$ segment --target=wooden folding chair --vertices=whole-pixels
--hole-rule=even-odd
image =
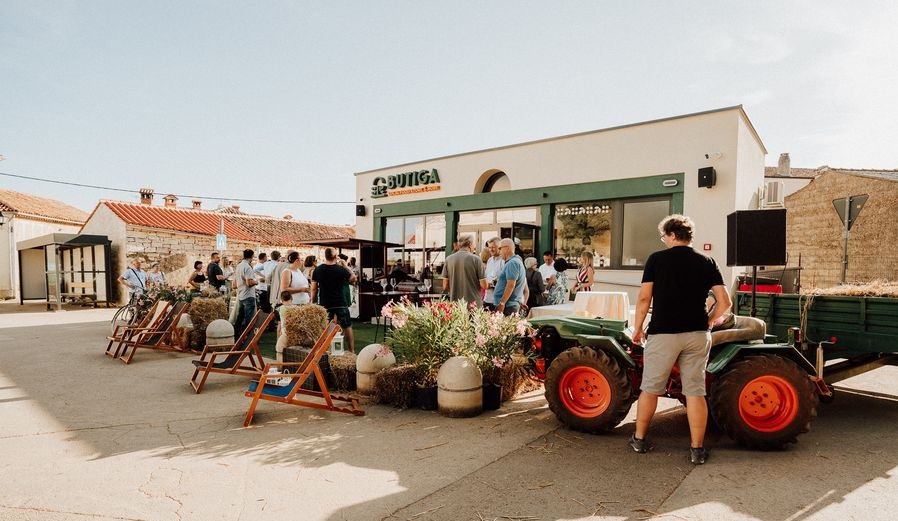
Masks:
[[[181,316],[187,311],[188,302],[177,302],[172,306],[171,311],[156,329],[150,330],[137,328],[133,329],[130,335],[122,341],[123,348],[119,360],[126,364],[131,362],[138,349],[143,348],[164,351],[184,351],[172,345],[172,340],[175,329]]]
[[[230,344],[206,345],[199,359],[191,362],[196,367],[189,382],[198,395],[201,391],[205,382],[210,373],[216,373],[256,377],[261,374],[265,364],[258,344],[267,327],[273,318],[274,313],[266,313],[260,309],[252,318],[249,324],[233,346]],[[231,350],[221,351],[216,350],[225,347],[231,347]],[[202,377],[197,383],[197,378],[202,371]],[[250,365],[244,365],[247,360]]]
[[[338,412],[361,416],[366,413],[360,408],[357,398],[339,396],[330,394],[324,377],[319,366],[319,359],[329,347],[332,340],[340,328],[333,319],[327,326],[304,361],[297,363],[267,363],[258,381],[252,381],[244,396],[252,398],[244,423],[245,428],[250,425],[259,400],[264,400]],[[321,391],[312,391],[301,388],[303,384],[313,373]],[[296,368],[296,372],[292,374],[268,375],[271,367],[290,368]],[[285,386],[268,383],[268,378],[276,379],[287,378],[292,381]],[[323,402],[304,400],[299,395],[321,398]],[[334,404],[334,400],[345,402],[349,407],[339,407]]]
[[[136,324],[117,324],[114,329],[112,335],[106,337],[108,342],[105,354],[114,358],[118,357],[122,339],[124,339],[127,329],[159,327],[158,325],[164,318],[166,312],[169,311],[170,302],[162,300],[157,300],[151,307],[143,318]],[[114,344],[117,346],[115,350],[111,349]]]

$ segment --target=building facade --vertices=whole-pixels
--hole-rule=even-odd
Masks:
[[[726,215],[736,210],[758,208],[758,193],[764,183],[764,146],[741,106],[728,108],[426,160],[357,173],[357,236],[402,244],[388,251],[388,264],[400,261],[417,273],[428,265],[438,270],[458,234],[473,234],[479,250],[490,237],[519,238],[524,255],[540,258],[545,250],[575,262],[583,250],[594,254],[599,287],[628,290],[635,297],[647,255],[661,248],[656,226],[669,213],[686,213],[697,223],[696,248],[715,258],[729,280],[734,274],[726,265]]]
[[[77,233],[87,217],[86,212],[56,200],[5,189],[0,189],[0,256],[0,299],[18,298],[20,274],[16,243],[52,233]]]

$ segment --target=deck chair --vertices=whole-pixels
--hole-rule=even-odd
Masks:
[[[234,344],[206,345],[203,350],[199,359],[191,361],[195,368],[193,374],[189,382],[197,394],[201,393],[204,384],[210,373],[216,373],[256,377],[261,374],[265,365],[258,345],[261,338],[273,317],[274,313],[266,313],[260,309],[255,314],[244,331]],[[216,350],[225,347],[232,348],[223,352]],[[199,373],[203,373],[201,379],[197,382]]]
[[[158,325],[159,321],[163,319],[166,312],[169,311],[170,302],[162,300],[157,300],[151,307],[143,318],[136,324],[117,324],[114,329],[112,335],[106,337],[108,342],[105,354],[114,358],[118,357],[122,339],[123,339],[128,329],[154,327]],[[116,350],[111,349],[115,343]]]
[[[154,329],[148,329],[134,328],[128,337],[122,340],[123,349],[118,359],[126,364],[130,364],[138,349],[142,348],[163,351],[184,351],[172,345],[172,336],[181,316],[187,311],[188,302],[176,302],[164,320],[160,322],[159,327]]]
[[[266,365],[258,381],[251,382],[249,388],[244,395],[252,399],[243,425],[247,427],[251,424],[254,413],[259,401],[264,400],[338,412],[361,416],[366,413],[360,408],[357,398],[339,396],[330,394],[319,365],[320,358],[329,347],[332,340],[340,328],[333,319],[328,324],[304,361],[297,363],[271,363]],[[283,386],[269,383],[269,370],[273,367],[284,369],[296,369],[296,373],[279,375],[277,379],[290,379],[289,384]],[[310,391],[301,387],[313,373],[321,391]],[[345,402],[348,407],[339,407],[335,405],[334,400]],[[324,402],[302,399],[306,396],[320,398]]]

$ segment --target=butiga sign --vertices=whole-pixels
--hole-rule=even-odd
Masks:
[[[385,177],[376,177],[373,181],[371,189],[371,198],[378,198],[408,194],[436,191],[440,190],[440,180],[438,172],[435,168],[430,170],[421,170],[408,172],[392,175]]]

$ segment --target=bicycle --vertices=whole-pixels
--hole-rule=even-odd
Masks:
[[[137,293],[132,293],[128,303],[117,310],[111,321],[111,328],[114,333],[118,324],[124,323],[127,325],[134,325],[139,320],[140,308],[136,305],[135,301],[137,297]]]

